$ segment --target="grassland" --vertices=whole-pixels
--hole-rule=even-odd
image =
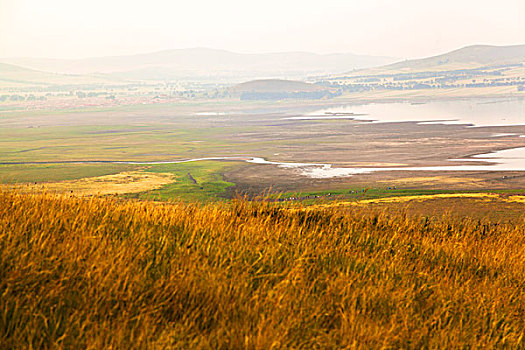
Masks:
[[[126,196],[130,198],[151,199],[164,201],[169,200],[174,200],[196,201],[203,202],[220,200],[225,198],[227,188],[234,186],[234,184],[224,180],[221,174],[229,169],[239,165],[235,162],[201,161],[197,162],[192,162],[173,164],[164,164],[151,166],[145,171],[152,174],[159,173],[172,174],[176,180],[158,189],[145,191],[136,195]]]
[[[445,215],[458,219],[467,217],[472,219],[485,221],[493,224],[504,223],[514,224],[522,221],[524,210],[523,201],[525,197],[502,193],[496,195],[493,193],[471,193],[469,194],[456,194],[429,196],[428,195],[403,197],[393,197],[386,199],[366,200],[358,204],[374,208],[377,210],[392,211],[396,212],[401,208],[412,215],[419,215],[429,217],[438,217]],[[472,197],[465,197],[469,195]]]
[[[267,199],[276,203],[298,203],[313,210],[336,207],[341,208],[359,206],[387,212],[397,212],[401,210],[412,215],[430,217],[440,217],[444,215],[457,219],[468,217],[472,219],[483,220],[494,223],[516,223],[522,221],[525,199],[525,191],[508,190],[462,191],[432,190],[413,189],[387,190],[383,188],[369,188],[364,193],[362,189],[355,189],[328,191],[318,191],[312,192],[271,194]]]
[[[7,188],[17,188],[25,192],[36,192],[65,193],[77,195],[120,195],[126,198],[136,198],[166,201],[175,199],[179,200],[204,202],[211,201],[224,200],[228,188],[235,185],[224,180],[222,173],[239,165],[239,162],[199,161],[183,163],[146,165],[110,164],[95,165],[91,164],[45,164],[5,165],[0,167],[0,186]]]
[[[359,188],[355,188],[343,189],[299,192],[273,193],[269,195],[270,200],[279,198],[283,200],[291,199],[301,201],[308,204],[313,203],[312,199],[324,199],[333,201],[355,203],[355,202],[372,203],[405,202],[413,200],[420,200],[455,197],[461,198],[488,197],[486,198],[504,196],[500,198],[506,200],[513,195],[519,196],[525,192],[522,190],[451,190],[442,189],[438,190],[432,189],[404,189],[377,187]]]
[[[0,184],[55,182],[109,175],[127,171],[138,170],[138,166],[122,164],[103,164],[99,165],[95,164],[32,164],[28,165],[18,164],[13,165],[0,165]]]
[[[3,161],[21,162],[28,161],[46,162],[75,161],[95,161],[99,160],[114,161],[157,161],[169,159],[184,159],[203,156],[217,150],[222,150],[220,141],[203,142],[201,138],[206,138],[211,131],[204,128],[197,130],[177,128],[157,124],[149,125],[135,125],[97,125],[51,126],[16,128],[0,131],[2,139],[2,147],[0,151]]]
[[[4,185],[5,187],[31,193],[37,192],[64,193],[72,194],[80,196],[105,195],[118,195],[151,191],[162,187],[175,181],[172,174],[166,173],[151,173],[139,171],[133,171],[129,172],[124,172],[116,174],[83,178],[79,179],[54,182],[17,184],[11,185]]]
[[[270,198],[281,198],[285,199],[290,198],[297,198],[301,199],[306,203],[312,203],[312,199],[336,199],[342,201],[348,200],[355,201],[371,200],[372,201],[379,198],[394,198],[410,196],[433,195],[445,193],[458,193],[461,191],[434,190],[412,189],[390,189],[382,187],[353,187],[346,189],[327,190],[317,191],[291,192],[270,194]]]
[[[201,205],[124,201],[111,198],[84,198],[43,194],[24,194],[0,191],[0,348],[215,348],[483,348],[524,346],[525,267],[524,263],[525,225],[523,213],[512,224],[446,216],[425,217],[408,215],[403,209],[385,211],[370,206],[330,207],[307,210],[301,206],[285,207],[270,203],[236,201],[226,204]]]

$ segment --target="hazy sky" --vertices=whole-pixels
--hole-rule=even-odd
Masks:
[[[151,0],[145,1],[121,0],[0,0],[0,57],[23,56],[58,57],[76,57],[99,56],[139,53],[173,48],[208,47],[244,52],[307,51],[320,53],[347,52],[405,57],[421,57],[437,54],[467,45],[480,43],[500,45],[525,44],[525,0],[263,0]]]

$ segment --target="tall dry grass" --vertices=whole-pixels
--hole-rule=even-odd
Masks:
[[[221,205],[164,204],[97,198],[88,199],[44,194],[34,195],[0,191],[0,348],[213,348],[365,348],[524,347],[525,322],[525,223],[495,225],[467,219],[459,221],[449,218],[428,219],[358,208],[344,209],[291,210],[270,204],[239,201]]]

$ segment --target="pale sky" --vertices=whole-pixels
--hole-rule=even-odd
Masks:
[[[320,53],[347,52],[401,57],[406,58],[430,56],[473,44],[485,44],[502,45],[525,44],[525,0],[266,0],[262,1],[242,0],[150,0],[146,1],[120,0],[0,0],[0,57],[28,56],[35,57],[72,58],[142,53],[174,48],[207,47],[242,52],[306,51]]]

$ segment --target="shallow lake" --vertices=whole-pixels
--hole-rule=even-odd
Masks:
[[[301,116],[294,116],[286,119],[300,119],[304,120],[321,119],[351,119],[375,122],[395,122],[412,121],[426,123],[467,124],[474,126],[494,126],[525,125],[525,99],[516,98],[500,99],[475,99],[463,100],[431,101],[423,103],[398,102],[394,103],[375,103],[359,105],[344,105],[320,109],[305,114]]]

